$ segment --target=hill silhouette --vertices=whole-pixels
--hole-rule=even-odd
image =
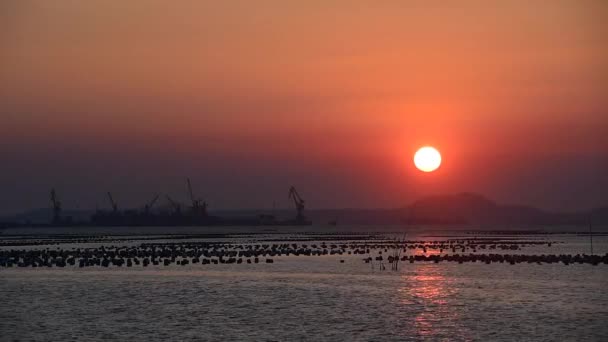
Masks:
[[[519,205],[501,205],[478,194],[470,193],[459,193],[461,194],[429,197],[415,202],[404,210],[406,217],[412,222],[423,222],[437,220],[456,223],[479,224],[582,224],[588,222],[588,213],[582,213],[575,214],[569,213],[557,213],[547,212],[534,207]]]
[[[405,207],[394,209],[378,209],[372,210],[350,209],[317,211],[312,213],[317,215],[317,220],[337,220],[342,223],[359,224],[429,224],[440,225],[444,224],[505,225],[588,225],[590,218],[594,224],[608,225],[608,207],[596,208],[591,210],[578,212],[555,212],[545,211],[534,207],[521,205],[505,205],[499,204],[479,194],[471,193],[458,193],[460,194],[431,196],[420,199]]]

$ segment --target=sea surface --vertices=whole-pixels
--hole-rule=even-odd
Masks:
[[[26,267],[0,268],[0,341],[92,341],[107,340],[130,341],[562,341],[608,341],[608,265],[525,263],[513,265],[506,263],[402,262],[396,271],[388,267],[382,271],[379,263],[364,263],[362,254],[306,256],[275,256],[272,263],[160,265],[145,267]],[[84,232],[73,228],[57,229],[6,230],[0,234],[0,241],[37,241],[36,245],[6,246],[1,249],[55,249],[88,248],[121,244],[136,246],[153,238],[164,243],[215,240],[229,241],[243,245],[267,243],[331,243],[332,239],[348,239],[347,231],[363,232],[366,228],[331,227],[335,234],[324,236],[302,231],[301,227],[262,231],[244,227],[234,236],[206,237],[185,235],[223,231],[219,228],[126,229],[112,228],[85,232],[108,240],[66,242],[64,237]],[[541,254],[590,254],[589,236],[573,234],[526,234],[512,235],[487,233],[479,235],[464,232],[410,231],[393,227],[375,227],[373,235],[416,241],[441,241],[451,239],[492,238],[542,242],[516,251],[492,251],[492,253]],[[594,236],[594,254],[608,254],[608,236]],[[403,254],[425,254],[423,250],[411,249]],[[325,227],[313,227],[314,232],[323,232]],[[176,232],[187,237],[174,237]],[[486,249],[474,253],[490,253]]]

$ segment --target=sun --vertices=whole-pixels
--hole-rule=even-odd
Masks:
[[[441,164],[442,159],[440,154],[438,150],[430,146],[426,146],[421,148],[415,153],[414,158],[414,163],[416,167],[420,170],[424,172],[432,172],[439,168]]]

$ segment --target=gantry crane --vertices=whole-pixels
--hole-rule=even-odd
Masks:
[[[305,219],[303,212],[305,206],[305,202],[301,197],[297,191],[294,186],[291,186],[289,190],[288,197],[289,198],[293,200],[296,208],[297,213],[296,220],[299,221],[304,221]]]
[[[191,207],[192,213],[196,215],[200,214],[202,216],[207,216],[207,203],[201,199],[199,198],[195,198],[192,188],[190,179],[188,178],[187,177],[187,182],[188,190],[191,202]]]
[[[170,204],[173,208],[174,210],[174,214],[179,215],[181,215],[181,204],[173,200],[170,196],[166,195],[166,197]]]
[[[151,209],[157,201],[160,196],[159,194],[156,194],[149,202],[144,205],[144,212],[146,215],[149,214]]]
[[[53,208],[53,223],[59,223],[61,220],[61,215],[62,207],[61,203],[58,199],[55,189],[53,188],[50,193],[50,197]]]
[[[116,214],[118,212],[118,208],[117,204],[114,200],[110,192],[107,192],[107,195],[112,208],[113,213]]]

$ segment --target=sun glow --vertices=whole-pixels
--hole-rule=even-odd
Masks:
[[[420,170],[424,172],[432,172],[436,170],[441,164],[441,156],[438,150],[430,146],[426,146],[421,148],[415,153],[414,158],[414,163],[416,167]]]

